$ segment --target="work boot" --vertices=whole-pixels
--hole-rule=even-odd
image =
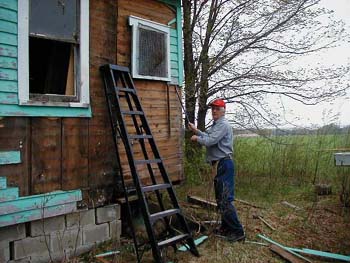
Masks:
[[[246,237],[244,232],[236,233],[235,233],[228,231],[220,231],[222,232],[217,231],[220,232],[214,235],[220,238],[224,239],[230,242],[240,242],[245,240],[245,236]]]

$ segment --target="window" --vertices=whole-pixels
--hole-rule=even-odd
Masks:
[[[158,80],[169,81],[171,80],[170,57],[170,30],[168,26],[157,23],[139,18],[131,16],[129,18],[129,23],[132,27],[132,75],[134,78],[138,78]]]
[[[19,102],[22,105],[43,105],[79,107],[88,107],[89,103],[89,0],[63,0],[59,1],[49,0],[23,0],[19,6],[18,15],[18,54],[19,66],[18,70]]]

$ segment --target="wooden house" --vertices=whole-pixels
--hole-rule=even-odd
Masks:
[[[182,120],[181,107],[175,90],[183,83],[181,15],[181,0],[0,0],[0,177],[7,181],[2,190],[11,187],[19,188],[19,194],[7,201],[50,193],[57,190],[68,191],[79,191],[85,204],[91,207],[103,206],[115,202],[115,198],[121,193],[120,183],[121,171],[130,179],[127,161],[123,147],[119,147],[120,165],[114,147],[103,83],[99,68],[108,63],[129,67],[132,73],[138,93],[169,175],[174,182],[181,181],[183,177],[182,152]]]

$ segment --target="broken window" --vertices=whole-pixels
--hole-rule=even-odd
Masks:
[[[19,7],[19,52],[27,50],[27,56],[19,54],[19,94],[20,104],[25,105],[66,106],[87,107],[89,102],[89,71],[89,1],[85,0],[24,0]],[[27,39],[23,36],[27,34]]]
[[[129,22],[132,27],[132,70],[133,77],[136,78],[152,79],[159,80],[170,81],[170,30],[168,26],[157,23],[139,18],[131,16],[129,18]]]
[[[30,99],[42,101],[77,101],[76,87],[74,79],[74,74],[77,64],[75,63],[76,51],[79,47],[77,22],[79,18],[78,5],[77,0],[30,0],[29,31],[29,87]],[[44,95],[65,95],[58,97]]]

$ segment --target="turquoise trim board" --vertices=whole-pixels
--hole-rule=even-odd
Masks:
[[[0,202],[8,201],[17,199],[19,196],[19,188],[17,187],[11,187],[4,189],[0,189]]]
[[[41,219],[64,214],[71,213],[77,210],[76,206],[76,202],[82,200],[82,195],[81,190],[74,190],[70,191],[59,191],[38,195],[27,196],[18,198],[17,199],[3,202],[0,202],[0,227]]]
[[[6,189],[7,187],[7,181],[6,177],[0,177],[0,189]]]
[[[21,163],[21,160],[20,151],[0,151],[0,165],[12,164],[16,164]]]
[[[77,107],[55,106],[19,105],[18,92],[18,54],[18,28],[18,0],[0,0],[0,116],[20,116],[43,117],[92,117],[91,107]]]

